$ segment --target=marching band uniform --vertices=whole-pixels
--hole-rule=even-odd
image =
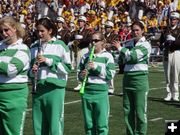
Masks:
[[[112,42],[119,39],[119,35],[114,33],[113,29],[114,25],[113,22],[109,21],[107,21],[105,25],[105,36],[107,45],[106,50],[110,52],[113,51],[112,48]],[[109,94],[113,94],[114,92],[114,80],[110,80],[109,83]],[[109,30],[107,32],[107,29],[111,29]],[[112,53],[113,55],[113,52]]]
[[[109,127],[108,129],[109,113],[110,107],[109,107],[108,86],[108,81],[112,79],[115,75],[115,68],[114,59],[112,55],[104,49],[101,49],[101,50],[93,55],[93,59],[92,61],[94,64],[94,69],[89,68],[88,71],[89,72],[87,82],[86,82],[84,94],[82,96],[82,106],[84,115],[85,125],[85,131],[86,135],[100,135],[100,134],[104,135],[108,135]],[[82,79],[81,74],[83,70],[87,67],[88,61],[90,55],[90,51],[82,57],[79,67],[78,72],[78,76],[81,81]],[[95,46],[104,45],[104,39],[101,39],[101,41],[94,43],[92,42]]]
[[[148,63],[151,51],[151,45],[146,39],[143,35],[144,31],[144,25],[143,23],[139,21],[135,21],[132,25],[132,29],[133,35],[135,39],[130,42],[134,43],[128,47],[123,47],[118,40],[113,43],[115,47],[119,50],[119,56],[121,61],[125,64],[123,80],[123,103],[124,117],[127,130],[126,130],[128,135],[146,135],[147,133],[147,98],[149,89],[148,72]]]
[[[74,39],[78,41],[77,50],[77,67],[79,66],[80,60],[84,54],[85,54],[89,51],[88,46],[89,48],[89,44],[91,40],[92,31],[90,29],[86,29],[86,25],[83,26],[83,27],[79,25],[79,29],[77,30],[76,31],[74,37]],[[83,21],[85,24],[86,22],[87,21],[85,16],[80,16],[78,20],[79,24],[80,22],[79,21]],[[75,90],[79,90],[81,85],[79,82],[79,85],[75,88],[73,89]]]
[[[33,95],[33,114],[34,128],[35,134],[40,134],[42,129],[40,128],[44,128],[43,130],[48,133],[51,128],[51,133],[54,135],[62,135],[63,133],[64,121],[64,103],[65,89],[67,81],[67,76],[70,71],[71,67],[70,60],[70,55],[68,47],[60,40],[58,40],[54,37],[53,39],[42,45],[42,49],[41,54],[42,55],[47,58],[47,62],[43,64],[41,64],[38,73],[38,78],[37,91],[38,92]],[[39,43],[35,44],[31,47],[32,61],[32,65],[37,55],[37,48],[39,44],[37,44]],[[42,112],[42,108],[43,108],[43,112],[45,111],[48,115],[49,114],[48,118],[45,119]],[[48,122],[50,127],[42,127],[41,124],[45,126],[44,124]],[[50,106],[50,104],[52,104],[55,106]],[[41,108],[42,104],[45,105]],[[32,73],[30,77],[33,77]]]
[[[60,40],[65,41],[63,42],[67,45],[70,40],[70,36],[71,37],[69,29],[66,28],[66,30],[63,26],[63,25],[65,21],[63,17],[58,17],[57,20],[57,25],[58,31],[57,38]]]
[[[171,24],[173,20],[174,21],[177,21],[176,24],[170,27],[167,27],[162,33],[160,39],[162,49],[163,47],[164,57],[163,61],[164,67],[166,82],[166,83],[167,97],[163,99],[167,101],[173,100],[175,101],[179,101],[179,84],[178,86],[179,81],[178,77],[180,72],[180,65],[179,61],[180,55],[180,26],[178,26],[179,19],[180,17],[179,13],[175,12],[172,12],[171,15]]]
[[[124,48],[124,47],[120,49],[120,57],[125,58],[121,60],[126,61],[124,70],[123,87],[123,105],[125,117],[125,122],[127,126],[127,131],[129,135],[140,134],[146,135],[147,123],[146,112],[147,96],[149,88],[147,71],[148,65],[148,58],[150,55],[151,46],[146,40],[143,36],[135,45],[135,47],[131,48]],[[136,129],[136,134],[135,131],[135,117],[138,119]],[[132,56],[127,55],[129,54],[134,54],[129,52],[133,52],[138,54]],[[140,50],[141,53],[137,53],[140,52],[135,50]],[[133,115],[136,111],[136,116]],[[133,104],[134,102],[134,106],[130,106]],[[148,51],[143,51],[143,50],[147,50]],[[140,58],[142,59],[140,61],[139,57]]]
[[[23,133],[23,129],[24,125],[26,111],[27,107],[28,93],[28,79],[27,72],[29,68],[30,62],[30,52],[28,46],[24,44],[22,39],[23,37],[23,33],[24,33],[22,29],[13,18],[6,16],[0,20],[0,27],[1,31],[5,31],[2,33],[3,37],[8,35],[9,36],[5,38],[10,38],[8,41],[0,44],[0,122],[1,120],[0,129],[0,134],[3,135],[19,135]],[[7,31],[4,30],[7,29]]]
[[[39,135],[51,134],[54,135],[63,135],[64,129],[64,110],[65,88],[67,83],[68,75],[71,71],[71,67],[70,52],[68,46],[61,40],[55,38],[57,30],[55,23],[48,18],[41,18],[36,25],[38,31],[39,36],[41,39],[33,44],[31,48],[31,65],[32,67],[29,72],[30,77],[34,80],[37,76],[37,90],[33,96],[33,106],[32,104],[33,112],[33,120],[34,134]],[[45,30],[49,32],[47,32],[42,34],[41,31]],[[36,61],[39,62],[39,66],[36,65]],[[38,50],[40,50],[40,55],[39,57]],[[37,75],[34,74],[36,70]],[[48,29],[50,25],[51,29]]]

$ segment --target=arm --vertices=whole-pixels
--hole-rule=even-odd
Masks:
[[[105,53],[107,54],[103,57],[106,57],[104,61],[106,61],[106,63],[96,64],[95,62],[89,63],[89,67],[90,67],[89,71],[89,75],[93,76],[97,76],[101,78],[106,80],[110,80],[114,77],[115,73],[115,67],[116,67],[115,65],[113,56],[109,53]]]
[[[30,59],[29,50],[24,50],[21,49],[17,50],[17,51],[9,62],[5,61],[0,61],[0,73],[5,75],[9,77],[14,77],[20,73],[24,70],[27,70],[28,66],[27,66],[30,61]]]

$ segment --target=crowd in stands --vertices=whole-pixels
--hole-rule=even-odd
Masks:
[[[113,26],[114,32],[122,34],[122,30],[124,34],[128,33],[125,28],[131,25],[133,21],[138,19],[143,21],[146,27],[146,32],[154,33],[160,30],[168,24],[169,13],[173,11],[179,10],[178,0],[157,0],[159,1],[151,0],[119,0],[71,0],[39,0],[41,1],[33,0],[1,0],[0,5],[0,18],[4,16],[13,16],[20,21],[25,28],[31,33],[34,29],[34,24],[37,19],[45,15],[45,14],[56,21],[60,15],[64,20],[64,26],[69,29],[70,24],[75,24],[76,29],[78,29],[77,20],[78,16],[82,15],[86,16],[87,20],[88,28],[97,31],[95,30],[103,29],[105,24],[108,20],[113,22]]]

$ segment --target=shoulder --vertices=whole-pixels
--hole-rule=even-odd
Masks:
[[[114,60],[114,59],[113,55],[109,52],[105,50],[101,55],[101,57],[103,57],[108,60]]]
[[[113,57],[111,53],[107,51],[105,51],[101,54],[103,55],[109,58],[109,57]]]
[[[23,43],[20,47],[20,49],[25,50],[29,50],[29,47],[25,44]]]
[[[51,43],[53,44],[59,46],[63,48],[68,52],[69,50],[68,46],[63,42],[65,41],[60,40],[56,40]]]
[[[29,50],[29,47],[25,44],[24,44],[22,39],[19,39],[13,46],[12,44],[12,49],[25,50]]]
[[[151,47],[151,45],[149,41],[147,41],[145,37],[143,37],[138,41],[137,46],[142,46],[147,48]]]

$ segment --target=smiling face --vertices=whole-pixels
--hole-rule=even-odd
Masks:
[[[37,28],[38,34],[40,39],[44,42],[45,42],[49,41],[52,37],[51,38],[52,29],[49,30],[47,29],[42,25],[38,25]]]

